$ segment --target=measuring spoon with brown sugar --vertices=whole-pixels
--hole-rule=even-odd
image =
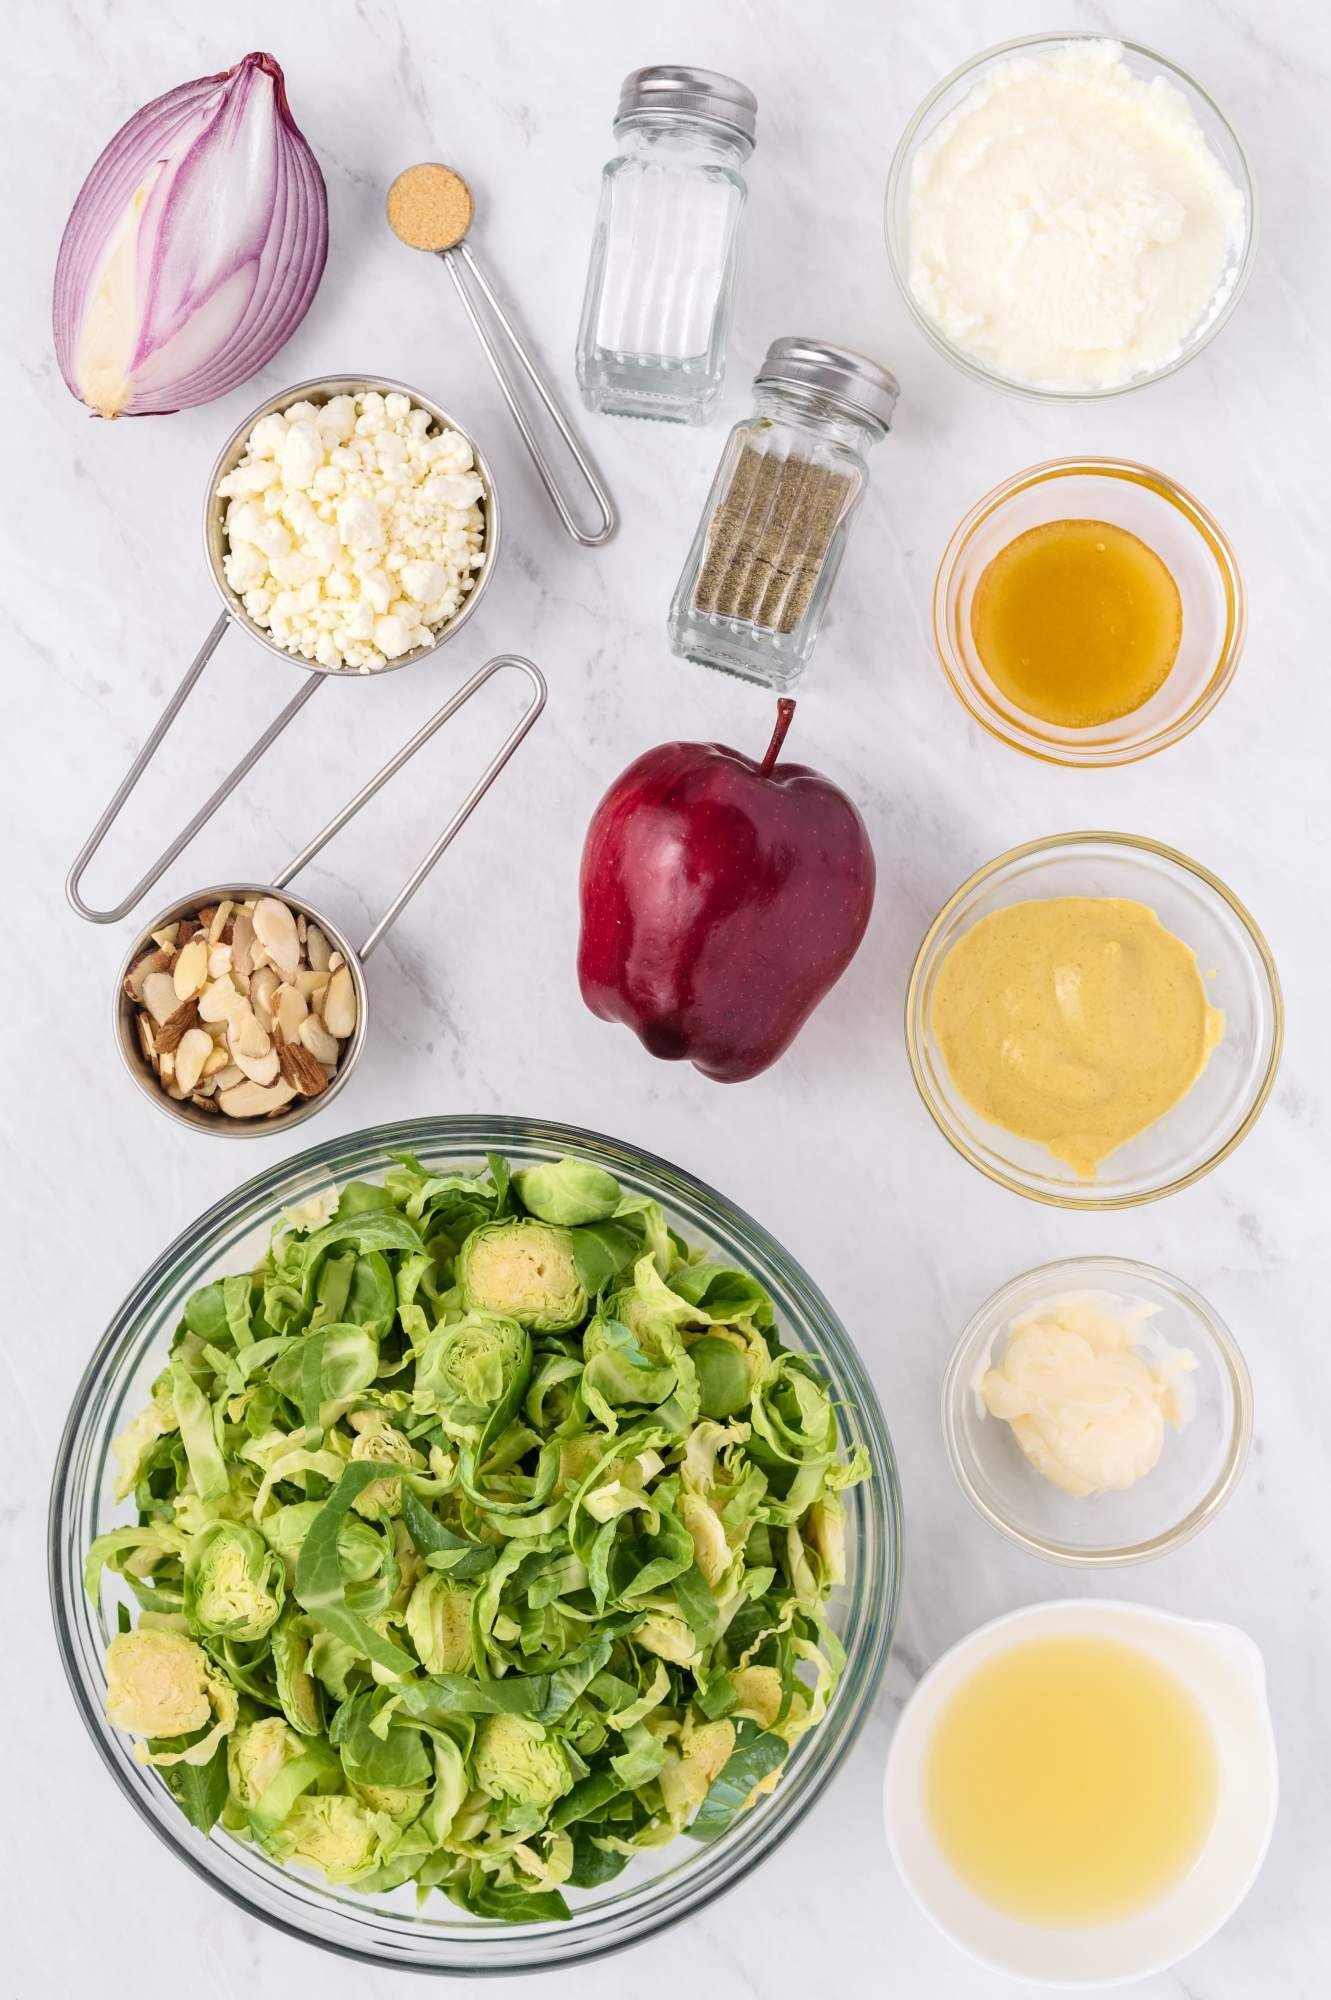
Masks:
[[[599,546],[609,540],[618,525],[615,510],[600,478],[560,408],[538,364],[466,242],[476,209],[469,184],[454,169],[439,163],[419,163],[400,172],[389,189],[386,202],[387,219],[394,232],[408,247],[438,255],[447,269],[538,474],[568,534],[582,546]],[[509,357],[522,369],[564,442],[595,503],[600,525],[594,532],[580,526],[522,404],[509,364]],[[502,345],[487,324],[481,300],[504,338]]]

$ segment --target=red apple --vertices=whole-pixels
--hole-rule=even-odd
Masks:
[[[866,929],[874,896],[875,864],[865,825],[855,805],[836,785],[807,767],[776,762],[794,712],[794,701],[782,699],[772,740],[761,763],[720,744],[669,742],[643,754],[613,784],[594,812],[582,857],[579,977],[583,997],[594,1014],[632,1026],[652,1055],[690,1060],[707,1076],[727,1083],[755,1076],[778,1058],[849,964]]]

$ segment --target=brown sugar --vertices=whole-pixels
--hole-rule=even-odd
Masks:
[[[406,245],[423,251],[440,252],[456,246],[465,237],[474,216],[474,200],[466,181],[452,169],[440,163],[421,163],[405,169],[393,182],[387,194],[386,208],[389,225]]]

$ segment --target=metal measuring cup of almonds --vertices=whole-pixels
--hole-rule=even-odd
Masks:
[[[117,979],[114,1021],[117,1044],[132,1079],[159,1108],[199,1130],[222,1136],[257,1136],[301,1122],[333,1099],[346,1082],[365,1042],[369,1005],[366,962],[537,720],[546,699],[545,679],[529,660],[507,653],[489,661],[386,763],[270,884],[228,883],[181,897],[152,920],[126,957]],[[335,922],[287,885],[489,678],[506,667],[526,678],[532,693],[516,724],[358,951]]]

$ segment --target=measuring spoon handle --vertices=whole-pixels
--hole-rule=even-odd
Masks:
[[[609,540],[617,528],[617,514],[603,483],[560,408],[532,353],[496,294],[466,242],[439,253],[446,266],[538,474],[568,534],[583,547],[600,546]],[[595,503],[601,526],[592,533],[580,527],[561,488],[558,479],[520,401],[505,361],[505,351],[517,360],[563,440]],[[469,287],[468,277],[473,280],[506,340],[506,351],[496,342]]]

